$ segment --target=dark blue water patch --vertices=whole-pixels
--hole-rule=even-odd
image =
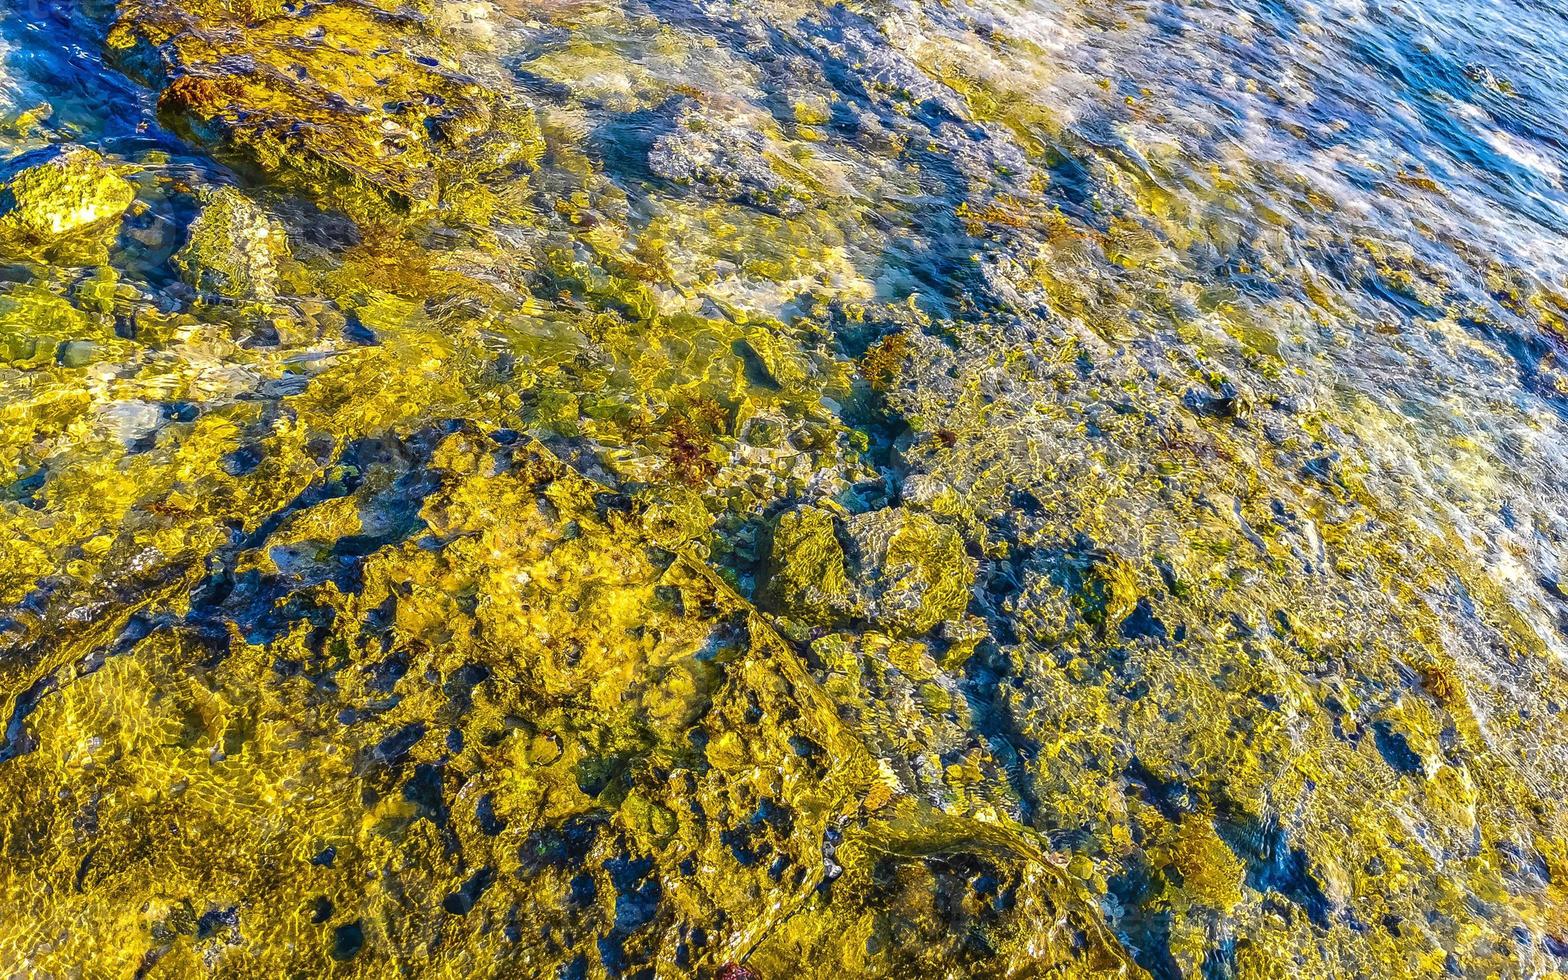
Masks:
[[[363,323],[357,314],[352,312],[347,315],[343,330],[343,337],[357,346],[377,346],[380,342],[380,338],[374,331]]]
[[[492,868],[484,866],[467,879],[461,887],[444,898],[442,904],[443,910],[450,914],[461,916],[471,911],[480,898],[495,880],[495,874]]]
[[[36,746],[33,736],[27,731],[26,720],[44,696],[58,688],[58,681],[54,672],[36,681],[14,701],[11,715],[6,724],[4,742],[0,744],[0,764],[19,756],[33,751]]]
[[[312,912],[311,921],[315,924],[323,924],[330,920],[335,910],[335,904],[325,896],[317,896],[312,904]]]
[[[575,876],[569,881],[568,903],[572,907],[582,909],[592,906],[597,899],[598,889],[597,883],[591,874],[585,872]]]
[[[1403,775],[1418,775],[1425,771],[1421,756],[1412,750],[1405,735],[1394,729],[1390,722],[1379,721],[1372,724],[1375,746],[1386,763],[1397,772]]]
[[[653,173],[648,166],[649,155],[659,138],[676,130],[675,118],[680,106],[689,101],[684,97],[674,97],[657,107],[609,116],[592,129],[586,146],[599,160],[608,176],[624,188],[634,189],[639,185],[660,185],[672,190],[678,189]]]
[[[1035,796],[1035,781],[1031,766],[1032,760],[1039,747],[1038,742],[1024,733],[1009,706],[1012,666],[1005,652],[993,644],[983,644],[981,649],[965,663],[962,688],[976,732],[985,740],[991,752],[1006,774],[1009,786],[1018,802],[1019,820],[1027,826],[1033,826],[1039,806]]]
[[[0,492],[0,497],[19,503],[35,510],[43,504],[38,496],[48,479],[47,467],[39,466],[27,475],[13,481]]]
[[[1207,951],[1200,967],[1202,980],[1236,980],[1236,939],[1227,935]]]
[[[663,890],[657,877],[650,877],[655,868],[653,859],[622,856],[604,861],[603,867],[609,874],[616,893],[614,929],[619,933],[628,934],[650,923],[656,917]]]
[[[1155,615],[1147,597],[1140,597],[1133,610],[1121,623],[1118,628],[1122,636],[1128,639],[1146,639],[1163,643],[1169,639],[1169,632],[1165,624]]]
[[[765,841],[759,845],[755,842],[755,829],[748,826],[725,828],[720,835],[721,842],[730,849],[732,857],[745,868],[755,866],[772,848]]]
[[[422,721],[406,725],[384,738],[373,747],[368,754],[368,761],[373,765],[390,765],[400,760],[422,740],[426,733],[426,726]]]
[[[420,817],[430,820],[438,827],[446,827],[449,815],[443,790],[443,780],[444,766],[432,763],[421,763],[415,767],[414,775],[404,784],[402,792],[404,800],[414,804]]]
[[[1164,888],[1163,877],[1150,865],[1139,851],[1126,864],[1122,871],[1107,881],[1108,889],[1125,911],[1118,924],[1118,937],[1133,955],[1134,960],[1156,980],[1182,980],[1182,973],[1170,949],[1172,912],[1153,900]]]
[[[365,938],[362,923],[358,920],[338,927],[334,930],[331,947],[331,954],[336,960],[345,961],[353,959],[360,951],[364,944]]]
[[[384,659],[367,665],[364,670],[367,675],[365,682],[368,689],[375,693],[389,694],[395,689],[397,682],[405,676],[409,666],[409,655],[406,650],[395,649]]]
[[[1308,856],[1303,849],[1291,846],[1286,830],[1276,821],[1259,819],[1228,806],[1221,806],[1215,828],[1222,840],[1245,865],[1245,884],[1256,891],[1276,893],[1302,910],[1313,924],[1321,928],[1329,928],[1331,906],[1320,885],[1310,873]]]
[[[508,821],[497,816],[494,809],[494,799],[492,793],[484,793],[477,802],[475,815],[477,823],[482,833],[488,836],[497,836],[508,827]]]
[[[624,948],[624,938],[617,934],[613,933],[597,940],[596,945],[599,955],[601,964],[611,977],[618,978],[624,975],[629,965]]]
[[[31,0],[24,16],[0,18],[0,41],[5,42],[3,73],[20,81],[22,103],[46,102],[52,107],[46,124],[57,131],[78,134],[93,143],[124,141],[155,145],[171,151],[182,151],[184,147],[158,125],[153,99],[148,92],[105,63],[101,55],[109,23],[85,12],[81,3],[52,0]]]
[[[443,691],[448,698],[454,711],[461,714],[469,710],[472,702],[472,695],[475,688],[489,679],[492,673],[488,666],[478,662],[469,662],[454,670],[443,683]]]
[[[1553,880],[1550,865],[1542,855],[1532,847],[1524,846],[1506,840],[1498,843],[1496,847],[1502,859],[1501,868],[1516,888],[1522,891],[1539,891],[1550,885]]]
[[[240,922],[239,912],[237,906],[230,906],[226,908],[210,908],[197,919],[196,938],[200,940],[216,936],[221,931],[237,936]]]
[[[587,817],[573,817],[556,826],[542,827],[532,832],[519,849],[519,874],[528,876],[548,868],[562,868],[578,864],[588,856],[603,822]]]
[[[249,444],[236,449],[225,456],[222,461],[222,467],[229,476],[236,478],[243,477],[254,471],[263,461],[265,457],[264,452],[260,446],[255,444]]]

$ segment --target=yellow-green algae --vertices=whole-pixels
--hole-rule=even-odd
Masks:
[[[769,4],[785,53],[853,71],[861,81],[734,99],[721,85],[763,89],[763,71],[698,28],[605,4],[315,3],[123,0],[101,32],[109,61],[156,91],[158,119],[239,170],[93,165],[6,247],[24,273],[0,283],[0,543],[3,905],[5,969],[47,975],[698,975],[743,963],[760,976],[1392,975],[1552,976],[1568,923],[1568,793],[1555,730],[1568,688],[1540,597],[1516,586],[1526,544],[1479,521],[1503,485],[1497,436],[1429,407],[1422,424],[1356,386],[1321,383],[1341,346],[1387,335],[1404,359],[1424,356],[1394,331],[1346,327],[1389,314],[1354,291],[1377,292],[1430,339],[1434,371],[1461,357],[1507,363],[1464,325],[1502,317],[1406,244],[1323,220],[1330,198],[1278,164],[1238,159],[1203,170],[1077,143],[1041,95],[1052,56],[1028,38],[886,4]],[[682,134],[661,147],[697,160],[630,178],[591,131],[650,111]],[[1561,332],[1557,293],[1475,251],[1463,252],[1510,314]],[[1047,196],[1080,157],[1095,201],[1069,214]],[[131,221],[123,183],[156,215],[183,215],[177,237]],[[1221,251],[1252,289],[1207,283],[1196,271]],[[964,270],[960,289],[923,277],[910,255]],[[943,114],[999,136],[943,144]],[[1497,414],[1550,437],[1553,424],[1494,397]],[[86,246],[39,252],[42,231],[92,233]],[[1295,267],[1279,264],[1289,221],[1306,228]],[[757,136],[728,159],[700,134]],[[513,18],[549,43],[507,49]],[[115,233],[153,240],[139,265]],[[1124,127],[1153,111],[1129,95]]]
[[[49,158],[18,167],[0,189],[0,234],[34,242],[44,242],[119,218],[131,204],[135,194],[130,184],[105,163],[101,156],[89,149],[79,147],[52,154]]]
[[[311,556],[341,537],[374,532],[370,515],[399,479],[368,471],[357,492],[294,511],[262,547],[233,554],[233,586],[276,575],[294,584],[260,620],[216,633],[199,622],[123,637],[113,657],[44,701],[30,718],[30,738],[64,753],[34,751],[13,759],[21,796],[8,827],[8,903],[17,913],[36,900],[28,885],[60,878],[75,885],[27,915],[6,948],[44,972],[161,970],[251,973],[299,970],[378,976],[389,970],[551,974],[583,952],[575,936],[594,935],[687,972],[747,958],[772,973],[809,956],[819,969],[882,973],[964,963],[963,934],[927,918],[918,899],[959,860],[989,868],[1018,893],[1021,910],[1005,917],[979,903],[962,915],[1021,970],[1071,963],[1115,973],[1120,954],[1059,872],[1020,829],[929,818],[875,764],[789,646],[702,564],[648,543],[636,514],[529,442],[501,444],[468,429],[428,437],[420,536],[373,552],[353,593],[307,569]],[[86,817],[94,826],[84,855],[37,847]],[[870,901],[870,892],[909,888],[908,902]],[[363,937],[364,949],[346,956],[344,932]],[[320,675],[335,677],[329,698],[316,693]],[[1062,941],[1038,947],[1047,931],[1062,930]]]

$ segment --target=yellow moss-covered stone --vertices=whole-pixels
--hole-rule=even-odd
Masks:
[[[0,232],[32,242],[44,242],[116,220],[122,216],[135,198],[134,187],[94,150],[77,146],[45,151],[41,160],[29,159],[0,185]]]
[[[858,570],[857,585],[865,597],[868,619],[897,634],[916,635],[929,631],[945,620],[960,618],[966,609],[976,568],[957,532],[925,514],[899,509],[887,509],[854,516],[847,521],[848,534],[854,545]]]
[[[833,512],[820,507],[803,507],[781,515],[772,532],[765,593],[774,607],[784,614],[805,623],[826,626],[854,615],[858,607],[856,595],[849,579],[845,553],[837,532]]]
[[[173,259],[188,282],[200,289],[231,299],[270,300],[276,296],[280,264],[289,258],[287,235],[281,224],[233,188],[221,187],[207,196],[201,212],[189,227],[186,243]]]
[[[419,211],[440,203],[444,189],[483,173],[536,166],[544,147],[530,107],[510,100],[458,69],[459,50],[411,10],[367,4],[320,4],[292,13],[274,13],[267,4],[232,5],[218,0],[176,5],[163,0],[126,0],[108,43],[120,65],[161,89],[160,111],[177,129],[216,145],[247,165],[348,209],[355,217],[370,221],[388,208]]]

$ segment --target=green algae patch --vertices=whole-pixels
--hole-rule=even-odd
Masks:
[[[511,102],[459,68],[458,49],[411,11],[345,4],[313,5],[302,12],[255,18],[266,11],[238,9],[224,3],[172,4],[159,0],[124,3],[108,45],[125,69],[161,89],[160,112],[175,128],[220,148],[245,164],[366,218],[388,209],[419,212],[439,203],[445,189],[496,171],[537,166],[544,149],[530,107]]]
[[[859,604],[848,576],[846,555],[838,536],[833,513],[821,508],[801,508],[781,515],[772,532],[769,563],[764,591],[770,603],[785,615],[811,625],[826,626],[853,618]]]
[[[232,560],[274,589],[275,600],[252,610],[199,584],[195,608],[166,611],[163,627],[116,650],[102,668],[45,698],[32,713],[29,745],[8,761],[24,799],[7,817],[8,882],[0,901],[29,923],[5,939],[7,953],[62,972],[89,961],[103,969],[302,971],[371,976],[398,969],[555,972],[613,942],[620,956],[697,976],[750,957],[770,971],[792,956],[819,977],[849,965],[861,976],[890,976],[975,955],[918,903],[886,908],[879,883],[890,873],[914,890],[987,868],[1029,897],[1004,918],[985,900],[963,913],[1006,940],[984,960],[1122,976],[1127,966],[1113,940],[1094,931],[1094,915],[1041,851],[995,826],[924,816],[846,725],[788,645],[709,571],[644,539],[636,517],[533,443],[504,444],[467,430],[423,442],[421,521],[364,556],[354,590],[316,572],[331,555],[294,549],[288,562],[276,561],[289,542],[368,531],[400,483],[395,473],[366,481],[348,498],[361,517],[345,523],[343,501],[326,499]],[[87,812],[94,827],[91,863],[62,863],[30,842],[71,833]],[[216,611],[251,624],[241,632],[211,633],[200,623]],[[29,889],[44,881],[62,897],[39,909]],[[1041,943],[1040,934],[1066,915],[1076,931]],[[922,929],[919,949],[898,941],[912,926]],[[71,926],[90,913],[91,934]],[[156,894],[130,900],[152,880]]]
[[[892,508],[854,516],[846,522],[859,570],[856,581],[864,594],[868,620],[898,635],[919,635],[932,629],[944,621],[958,619],[966,609],[975,572],[974,562],[965,552],[963,540],[955,530],[922,513]]]

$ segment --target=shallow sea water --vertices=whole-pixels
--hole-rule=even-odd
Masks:
[[[0,781],[0,968],[46,976],[778,976],[1549,977],[1568,971],[1568,552],[1567,13],[1543,2],[1118,3],[505,0],[17,0],[0,10]]]

